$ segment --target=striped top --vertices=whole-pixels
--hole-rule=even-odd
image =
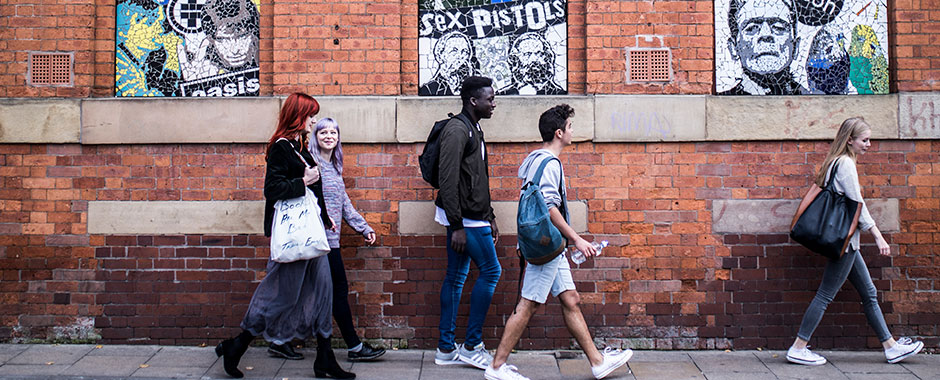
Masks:
[[[344,220],[355,230],[364,236],[370,232],[375,232],[360,214],[354,208],[345,190],[345,185],[342,176],[332,164],[324,161],[319,155],[312,155],[317,159],[323,190],[324,198],[328,213],[335,223],[340,224]],[[326,234],[331,248],[339,248],[340,232],[327,229]]]

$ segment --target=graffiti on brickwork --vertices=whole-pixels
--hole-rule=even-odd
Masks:
[[[716,90],[721,95],[790,95],[813,94],[887,94],[889,89],[886,0],[715,0]]]
[[[492,77],[496,93],[502,95],[558,95],[567,93],[567,23],[566,0],[419,0],[419,95],[430,96],[458,95],[464,78],[473,75]]]
[[[614,131],[633,136],[637,135],[651,137],[657,137],[665,139],[673,135],[673,125],[667,116],[657,112],[632,111],[626,112],[615,111],[611,113],[611,127]]]
[[[116,8],[115,95],[128,97],[161,96],[226,97],[259,95],[259,0],[118,0]]]
[[[940,137],[940,107],[936,107],[940,100],[940,96],[924,95],[906,95],[901,97],[900,117],[901,137],[918,138],[936,138]]]

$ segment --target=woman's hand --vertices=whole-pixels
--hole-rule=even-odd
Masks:
[[[340,231],[340,225],[335,222],[332,217],[329,217],[330,222],[332,226],[330,229],[331,231],[338,232]]]
[[[876,244],[879,249],[879,254],[886,256],[891,256],[891,251],[890,247],[884,238],[877,226],[873,226],[869,231],[875,239]]]
[[[374,244],[376,240],[376,236],[375,232],[368,232],[368,233],[364,235],[365,241],[370,245]]]
[[[884,256],[891,256],[891,249],[890,247],[883,237],[879,236],[876,239],[876,244],[879,250],[879,254],[880,254]]]
[[[312,167],[307,166],[305,169],[303,177],[304,184],[308,186],[316,182],[320,179],[320,174],[316,166]]]

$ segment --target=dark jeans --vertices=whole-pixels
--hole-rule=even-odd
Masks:
[[[805,313],[797,336],[801,339],[808,341],[821,320],[826,309],[847,279],[852,283],[861,297],[863,308],[869,324],[875,331],[880,341],[884,342],[891,338],[884,317],[877,300],[877,290],[874,285],[867,267],[859,251],[856,250],[845,254],[838,260],[830,260],[825,268],[820,286],[814,298]]]
[[[448,261],[445,279],[442,285],[440,297],[441,307],[439,350],[450,351],[455,348],[455,337],[456,319],[463,286],[468,274],[471,260],[477,267],[479,274],[471,294],[470,309],[465,345],[469,350],[482,343],[482,326],[489,309],[494,291],[501,273],[501,268],[496,255],[495,246],[492,239],[492,227],[477,227],[475,228],[465,228],[467,241],[463,254],[457,254],[451,247],[452,230],[448,227],[447,236],[447,247]]]
[[[348,348],[353,348],[361,343],[354,326],[348,298],[348,283],[342,258],[340,248],[333,248],[328,255],[330,270],[333,282],[333,298],[332,313]]]

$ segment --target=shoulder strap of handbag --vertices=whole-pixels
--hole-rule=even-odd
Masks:
[[[840,156],[835,159],[834,159],[828,175],[828,182],[824,183],[823,189],[829,189],[834,181],[834,176],[836,175],[839,162],[842,156]]]
[[[305,166],[310,166],[307,162],[298,151],[293,149],[293,145],[291,143],[292,148],[290,150],[296,154],[301,161]],[[282,137],[277,140],[274,142],[278,142],[282,140],[287,141],[290,145],[290,141],[283,137]]]

